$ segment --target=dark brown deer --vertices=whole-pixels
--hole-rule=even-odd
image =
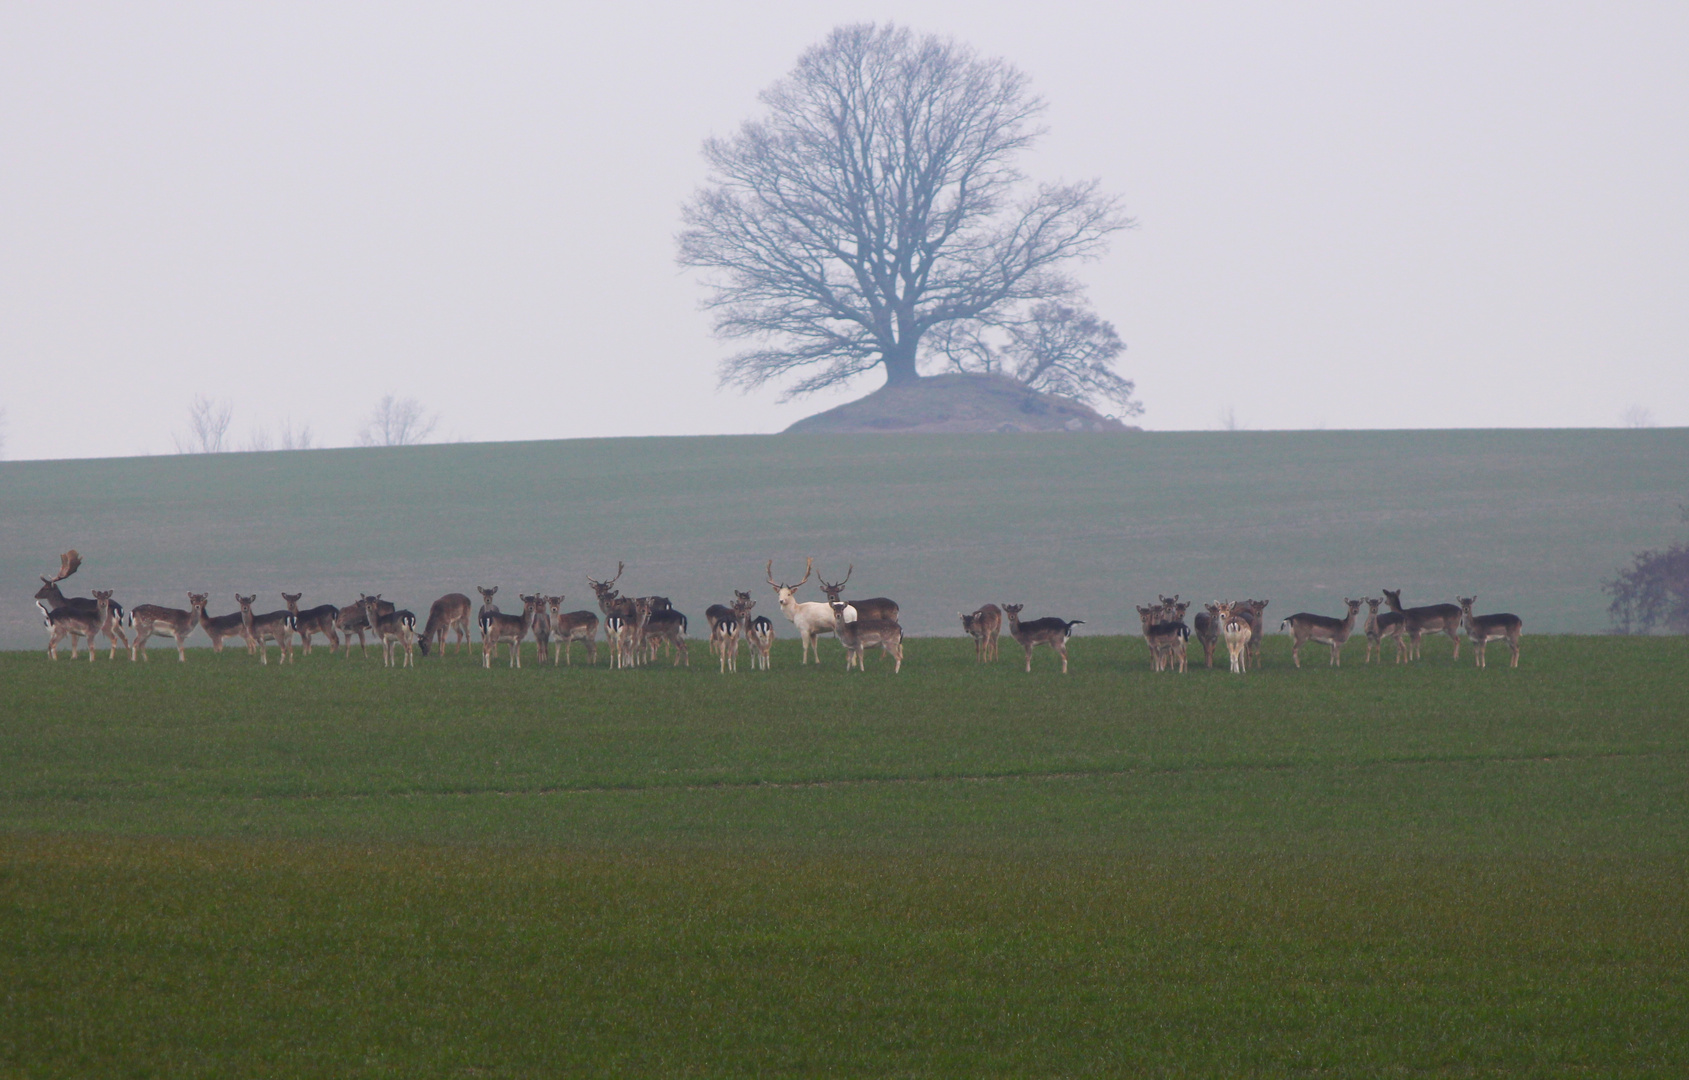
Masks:
[[[91,663],[95,661],[95,638],[103,629],[107,634],[109,643],[113,642],[108,627],[115,618],[111,610],[112,591],[94,590],[95,607],[92,611],[62,606],[45,613],[45,625],[50,632],[47,649],[50,659],[56,661],[58,644],[67,636],[71,639],[71,660],[77,658],[77,636],[86,637],[88,658]],[[114,643],[108,660],[116,656]]]
[[[450,593],[434,601],[430,609],[421,638],[421,650],[426,657],[430,643],[437,642],[442,659],[446,653],[447,635],[455,630],[458,652],[465,646],[470,623],[472,601],[465,594]]]
[[[589,650],[588,663],[596,665],[598,616],[590,611],[561,612],[561,606],[565,599],[563,595],[547,597],[548,615],[553,640],[552,659],[554,667],[558,661],[559,653],[567,666],[572,666],[572,644],[577,641],[583,641]]]
[[[1026,623],[1021,622],[1019,614],[1025,605],[1013,604],[1003,604],[1002,608],[1008,620],[1010,633],[1022,646],[1025,652],[1026,670],[1030,674],[1034,647],[1046,644],[1061,656],[1063,674],[1068,673],[1067,639],[1071,636],[1073,626],[1084,624],[1082,620],[1068,621],[1053,617],[1042,618]]]
[[[976,640],[976,660],[982,663],[997,661],[999,655],[998,644],[1003,617],[1001,609],[995,604],[987,603],[972,613],[960,613],[963,629]]]
[[[186,611],[148,604],[136,606],[129,614],[129,621],[133,636],[130,643],[131,659],[133,663],[139,653],[140,659],[147,660],[146,643],[155,630],[170,633],[176,642],[180,661],[185,663],[185,640],[205,615],[204,608],[209,595],[189,592],[190,609]]]
[[[1383,589],[1383,593],[1392,611],[1401,615],[1403,619],[1403,631],[1408,641],[1408,660],[1420,659],[1420,637],[1426,632],[1446,634],[1454,644],[1452,658],[1458,660],[1460,643],[1458,633],[1463,617],[1460,607],[1452,604],[1439,604],[1405,609],[1400,602],[1400,590]]]
[[[899,604],[883,596],[865,599],[845,601],[848,606],[855,609],[855,617],[873,620],[882,620],[897,621],[900,615]],[[817,574],[818,585],[826,596],[828,605],[841,601],[843,588],[850,578],[854,568],[852,563],[847,569],[846,578],[835,584],[828,583]]]
[[[665,597],[642,597],[637,603],[642,606],[643,616],[640,623],[637,646],[647,649],[649,653],[648,662],[655,662],[659,646],[673,646],[674,653],[673,666],[678,666],[683,662],[690,667],[688,643],[685,636],[688,629],[688,618],[669,604]],[[656,606],[659,602],[664,605],[659,611]]]
[[[829,605],[835,617],[835,632],[847,651],[847,673],[853,666],[865,672],[864,659],[866,649],[879,648],[894,660],[894,674],[899,673],[903,659],[903,633],[898,621],[890,619],[866,619],[841,600],[833,600]]]
[[[320,605],[302,612],[297,605],[303,594],[289,594],[281,593],[288,609],[294,616],[294,630],[300,635],[303,653],[308,656],[312,651],[312,637],[320,632],[328,639],[331,653],[337,651],[339,643],[337,625],[340,609],[332,605]]]
[[[66,597],[56,584],[74,574],[83,562],[80,555],[73,549],[61,554],[61,566],[58,574],[52,579],[41,577],[44,586],[33,595],[44,618],[61,608],[88,614],[97,610],[97,600],[85,597]],[[109,618],[107,624],[96,631],[106,633],[109,643],[115,649],[115,641],[121,639],[129,647],[120,625],[124,616],[124,607],[113,599],[108,606]],[[81,630],[71,628],[71,620],[65,620],[74,655]],[[93,648],[93,638],[88,641],[89,648]],[[82,625],[78,620],[76,626]]]
[[[1206,668],[1212,669],[1213,665],[1214,652],[1224,633],[1224,616],[1230,613],[1223,613],[1221,604],[1215,602],[1204,605],[1204,610],[1193,617],[1194,636],[1198,641],[1203,650]]]
[[[1182,620],[1184,606],[1175,602],[1171,605],[1159,604],[1150,607],[1136,606],[1142,625],[1142,634],[1151,652],[1152,671],[1170,670],[1176,662],[1181,672],[1186,671],[1187,643],[1190,632]]]
[[[1511,656],[1510,666],[1517,668],[1519,655],[1519,641],[1522,630],[1522,621],[1518,616],[1508,613],[1474,615],[1472,608],[1477,596],[1463,598],[1457,597],[1461,606],[1466,635],[1472,643],[1475,656],[1475,667],[1487,667],[1485,653],[1487,642],[1505,640],[1510,648]]]
[[[1328,645],[1331,650],[1331,665],[1340,666],[1341,647],[1349,639],[1354,627],[1362,601],[1345,598],[1348,609],[1346,617],[1342,619],[1304,612],[1292,615],[1281,622],[1281,631],[1288,630],[1293,636],[1293,660],[1296,667],[1300,667],[1299,655],[1301,646],[1309,640]]]

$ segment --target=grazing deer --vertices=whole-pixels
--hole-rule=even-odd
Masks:
[[[1452,658],[1458,660],[1460,643],[1458,633],[1462,618],[1461,608],[1451,604],[1440,604],[1404,609],[1400,600],[1400,590],[1383,589],[1383,593],[1392,611],[1401,615],[1403,619],[1403,631],[1409,643],[1407,659],[1414,660],[1420,659],[1420,638],[1424,632],[1443,633],[1454,642]]]
[[[382,600],[379,595],[367,596],[361,594],[359,602],[370,630],[376,635],[382,646],[384,667],[395,666],[394,650],[396,645],[402,645],[405,655],[403,666],[414,667],[413,647],[416,643],[415,625],[416,617],[410,610],[396,608],[394,603]]]
[[[77,635],[85,637],[88,645],[87,653],[90,663],[95,661],[95,637],[104,630],[111,644],[113,640],[107,627],[115,618],[111,610],[112,591],[93,590],[95,607],[92,611],[64,606],[45,612],[44,624],[50,633],[47,649],[50,659],[56,661],[58,644],[68,635],[71,639],[71,660],[77,659]],[[108,659],[115,658],[115,643]]]
[[[795,585],[775,582],[772,576],[772,559],[767,563],[766,573],[768,584],[775,589],[782,613],[791,621],[799,632],[803,647],[801,663],[806,664],[812,650],[819,665],[818,636],[835,632],[836,623],[834,614],[829,604],[816,602],[799,602],[795,600],[794,591],[808,581],[813,568],[813,558],[807,560],[805,577]]]
[[[1217,602],[1204,604],[1204,611],[1193,616],[1194,635],[1203,649],[1206,668],[1212,669],[1215,649],[1223,634],[1225,617],[1230,613],[1222,613],[1223,605]]]
[[[1025,605],[1013,604],[1003,604],[1002,609],[1008,618],[1010,633],[1022,646],[1025,652],[1026,670],[1030,674],[1034,647],[1041,644],[1048,645],[1061,656],[1063,675],[1068,672],[1067,642],[1074,626],[1083,624],[1083,620],[1065,621],[1059,618],[1047,617],[1023,624],[1018,615]]]
[[[1522,621],[1518,616],[1508,613],[1474,615],[1472,608],[1477,596],[1463,598],[1457,597],[1461,606],[1466,635],[1472,641],[1476,667],[1487,667],[1485,653],[1487,642],[1503,640],[1507,642],[1511,652],[1511,667],[1518,667],[1519,639],[1522,632]]]
[[[281,648],[281,664],[292,661],[292,635],[294,616],[286,609],[278,610],[259,615],[253,614],[251,606],[258,596],[243,597],[236,593],[236,599],[240,606],[248,641],[257,643],[261,654],[261,662],[267,666],[267,649],[269,640],[273,638]]]
[[[856,614],[847,616],[853,619],[858,618],[897,621],[900,615],[899,604],[883,596],[859,600],[844,601]],[[828,583],[817,574],[818,585],[826,596],[829,605],[842,599],[843,588],[850,578],[854,568],[852,563],[847,569],[847,574],[844,580],[835,584]]]
[[[744,634],[751,651],[753,669],[769,670],[772,646],[775,635],[775,629],[772,621],[762,616],[757,616],[748,620],[745,626]]]
[[[434,601],[430,609],[421,638],[422,653],[426,656],[430,643],[437,641],[442,659],[446,654],[447,635],[455,629],[459,652],[465,646],[470,623],[471,601],[466,595],[459,593],[450,593]]]
[[[329,639],[331,654],[338,650],[339,640],[336,624],[341,610],[333,605],[320,605],[302,612],[298,609],[298,603],[303,594],[281,594],[288,609],[294,615],[294,630],[300,635],[303,653],[308,656],[312,653],[312,637],[319,632]]]
[[[902,640],[904,634],[896,619],[864,618],[860,612],[852,612],[852,606],[835,599],[828,605],[835,619],[835,632],[847,651],[847,673],[853,666],[865,672],[864,658],[866,649],[878,647],[894,660],[894,674],[900,672],[903,655]]]
[[[1002,620],[1002,611],[996,604],[988,603],[972,613],[959,613],[964,630],[974,638],[976,645],[976,660],[982,663],[993,662],[998,659],[998,642]]]
[[[547,597],[548,615],[553,639],[552,660],[555,667],[560,653],[567,666],[572,666],[572,644],[577,641],[584,641],[589,651],[588,662],[596,666],[598,616],[590,611],[582,610],[564,613],[560,610],[565,597],[559,595]]]
[[[736,615],[730,610],[726,615],[719,617],[710,628],[710,640],[712,652],[716,653],[720,660],[720,671],[723,675],[730,669],[736,672],[737,657],[740,647],[740,628]]]
[[[521,643],[530,631],[540,599],[539,595],[528,596],[522,595],[523,609],[520,617],[495,611],[486,612],[478,619],[483,645],[483,667],[489,669],[499,642],[505,642],[511,646],[510,667],[520,668]]]
[[[1290,616],[1281,623],[1281,631],[1288,630],[1293,634],[1293,660],[1296,667],[1300,667],[1299,655],[1302,645],[1309,640],[1328,645],[1331,650],[1331,665],[1340,666],[1341,646],[1350,638],[1362,601],[1345,598],[1348,609],[1346,617],[1341,620],[1325,616],[1303,612]]]
[[[1185,605],[1174,601],[1171,605],[1161,604],[1149,607],[1137,606],[1142,625],[1142,633],[1151,653],[1152,671],[1170,670],[1175,662],[1182,673],[1186,670],[1186,645],[1190,632],[1182,620]]]
[[[170,633],[176,642],[180,661],[185,663],[185,640],[205,615],[205,606],[209,594],[197,594],[189,592],[190,609],[186,611],[148,604],[135,607],[128,615],[130,627],[134,635],[130,643],[131,660],[140,659],[147,660],[146,644],[150,636],[157,630]]]
[[[1238,613],[1239,603],[1207,605],[1219,624],[1227,646],[1231,673],[1247,674],[1249,660],[1249,644],[1254,634],[1249,622]]]

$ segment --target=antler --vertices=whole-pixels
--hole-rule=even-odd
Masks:
[[[813,567],[813,558],[809,557],[806,563],[806,572],[804,578],[794,588],[800,587],[809,580]]]
[[[61,554],[61,568],[57,575],[49,584],[62,580],[75,573],[81,564],[81,558],[77,551],[73,549]]]
[[[608,584],[614,584],[622,575],[625,568],[625,564],[619,560],[616,576],[609,581]]]

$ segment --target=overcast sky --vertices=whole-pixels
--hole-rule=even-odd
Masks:
[[[383,392],[414,396],[441,418],[438,437],[469,440],[765,432],[878,385],[787,404],[716,388],[716,361],[733,347],[710,337],[697,280],[674,265],[679,205],[704,179],[699,143],[757,113],[756,95],[839,22],[892,19],[1010,59],[1048,102],[1049,133],[1024,165],[1038,179],[1100,178],[1140,223],[1084,272],[1095,308],[1119,328],[1151,429],[1215,428],[1227,410],[1247,428],[1613,426],[1637,408],[1663,426],[1689,423],[1689,3],[1651,3],[1005,3],[378,4],[337,2],[0,5],[0,393],[7,458],[170,453],[196,392],[232,404],[236,446],[257,428],[308,423],[319,445],[346,445]]]

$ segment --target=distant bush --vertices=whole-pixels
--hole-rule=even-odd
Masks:
[[[1614,598],[1608,610],[1617,633],[1648,633],[1658,626],[1671,632],[1689,633],[1689,542],[1681,542],[1662,550],[1649,550],[1638,553],[1630,567],[1620,569],[1614,578],[1603,582],[1603,590]],[[1681,507],[1685,521],[1689,521],[1689,503]]]

